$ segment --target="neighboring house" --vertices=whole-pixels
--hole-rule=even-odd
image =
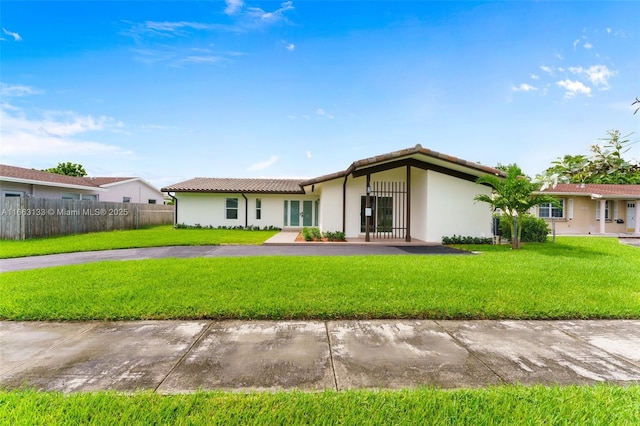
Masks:
[[[535,212],[536,216],[555,222],[556,234],[594,234],[617,233],[640,233],[640,218],[638,214],[640,203],[640,185],[592,184],[559,184],[555,187],[550,187],[540,193],[555,195],[559,200],[560,206],[544,204],[537,207]]]
[[[40,198],[84,200],[160,204],[164,204],[164,196],[159,190],[141,178],[133,177],[73,177],[42,171],[6,165],[0,165],[0,194],[4,197],[26,196]]]
[[[475,203],[474,198],[479,193],[490,194],[492,188],[474,183],[478,177],[486,174],[505,175],[501,171],[429,150],[418,146],[357,161],[345,170],[312,179],[259,179],[197,178],[161,188],[176,199],[176,224],[217,226],[273,226],[286,229],[316,226],[324,232],[343,231],[347,238],[383,239],[388,238],[416,239],[431,242],[440,242],[443,236],[459,235],[472,236],[491,236],[491,211],[485,203]]]
[[[164,204],[164,196],[162,192],[143,179],[138,177],[91,177],[89,178],[83,178],[88,180],[93,184],[108,190],[108,192],[100,196],[100,201],[125,202],[151,204]]]
[[[107,189],[102,188],[80,177],[73,177],[42,171],[6,165],[0,165],[0,190],[2,197],[28,197],[98,201],[101,195],[106,193]]]

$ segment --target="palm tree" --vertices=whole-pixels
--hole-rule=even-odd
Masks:
[[[541,185],[533,182],[523,174],[522,170],[517,165],[513,164],[508,167],[506,171],[506,178],[499,177],[494,175],[487,175],[479,177],[476,182],[480,184],[490,185],[493,189],[492,195],[480,194],[473,198],[477,201],[485,202],[491,205],[494,210],[499,209],[511,219],[509,223],[512,237],[512,249],[520,249],[521,228],[518,224],[518,218],[523,215],[528,213],[531,208],[537,205],[545,203],[551,203],[557,205],[558,201],[552,196],[546,195],[534,195],[533,193],[539,190]]]

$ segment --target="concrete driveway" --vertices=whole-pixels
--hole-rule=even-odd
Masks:
[[[381,245],[341,244],[311,244],[267,245],[230,245],[208,246],[179,246],[127,249],[96,251],[49,255],[7,259],[0,260],[0,272],[5,272],[74,264],[79,264],[109,260],[129,260],[171,258],[216,257],[271,256],[341,256],[364,255],[421,255],[448,254],[469,255],[469,252],[463,251],[440,245],[422,246],[389,246]]]
[[[640,383],[640,321],[456,321],[400,320],[346,321],[182,321],[90,322],[0,322],[0,388],[12,389],[26,387],[49,391],[78,392],[110,389],[127,392],[149,390],[164,393],[184,393],[201,389],[237,391],[298,389],[312,391],[327,389],[436,387],[456,388],[518,383],[551,385],[610,383],[625,384]]]

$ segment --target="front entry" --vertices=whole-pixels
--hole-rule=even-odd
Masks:
[[[632,201],[628,201],[627,204],[627,232],[634,232],[635,221],[635,217],[637,209],[636,203]]]
[[[284,226],[297,227],[309,227],[313,225],[313,201],[309,200],[284,200],[285,218]]]

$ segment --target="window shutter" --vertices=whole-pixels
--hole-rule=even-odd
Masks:
[[[573,199],[568,199],[568,204],[567,209],[568,219],[573,219]]]
[[[599,200],[597,200],[595,201],[596,205],[596,220],[599,220],[600,218],[600,204]]]
[[[618,219],[618,200],[615,200],[614,203],[614,210],[613,219],[616,220]]]

